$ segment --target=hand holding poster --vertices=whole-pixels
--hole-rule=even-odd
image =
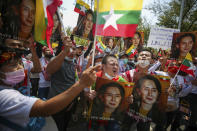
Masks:
[[[166,28],[160,27],[151,27],[150,33],[148,41],[147,47],[152,47],[156,49],[160,49],[160,48],[164,50],[166,50],[170,48],[171,48],[172,38],[174,32],[181,32],[177,29]]]

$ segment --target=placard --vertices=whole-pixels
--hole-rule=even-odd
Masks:
[[[150,33],[147,45],[147,47],[151,47],[156,49],[160,49],[160,48],[164,50],[170,49],[172,44],[172,39],[174,31],[175,32],[180,32],[180,30],[178,29],[167,28],[159,27],[151,27]]]

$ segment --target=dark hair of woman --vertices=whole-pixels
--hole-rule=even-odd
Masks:
[[[137,81],[137,82],[134,87],[133,90],[133,94],[132,92],[134,99],[133,103],[130,107],[136,111],[137,112],[138,112],[141,105],[141,103],[142,99],[137,90],[138,89],[140,89],[141,88],[143,83],[144,83],[144,80],[150,80],[154,82],[156,86],[158,93],[157,102],[161,94],[161,85],[159,80],[153,76],[151,75],[147,75],[142,77]],[[154,110],[156,107],[158,110],[157,103],[158,102],[154,103],[151,110]]]
[[[173,41],[174,44],[172,46],[172,51],[171,58],[173,58],[178,59],[180,55],[180,49],[175,46],[178,45],[179,45],[182,39],[186,37],[191,37],[194,44],[195,44],[196,40],[195,35],[191,33],[184,33],[184,34],[179,36],[176,40]],[[192,50],[190,51],[191,55],[192,55],[196,53],[196,50]],[[194,48],[194,45],[193,46]]]
[[[109,82],[111,83],[103,84],[98,90],[98,94],[96,95],[100,96],[96,98],[94,102],[95,102],[95,107],[94,109],[95,113],[99,113],[97,114],[102,116],[102,114],[104,111],[105,106],[103,101],[100,99],[98,98],[100,97],[104,97],[104,95],[108,87],[115,87],[119,89],[121,97],[121,103],[120,101],[119,105],[111,115],[111,118],[117,118],[117,120],[120,114],[120,106],[124,98],[125,94],[125,92],[123,86],[116,82]]]
[[[84,31],[85,27],[85,26],[82,21],[80,26],[78,26],[76,33],[75,31],[75,35],[82,36],[83,36]],[[85,21],[88,14],[92,15],[92,18],[94,18],[94,16],[93,11],[89,9],[90,10],[87,10],[85,17],[81,20],[84,21]],[[92,41],[93,41],[94,37],[93,36],[93,32],[91,29],[90,33],[89,33],[87,38]]]
[[[139,43],[138,48],[137,46],[137,51],[140,52],[143,47],[142,43],[143,45],[142,41],[142,37],[140,33],[140,32],[137,31],[134,33],[138,35],[140,40]]]

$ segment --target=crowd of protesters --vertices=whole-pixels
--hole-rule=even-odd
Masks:
[[[71,36],[67,36],[61,31],[60,22],[55,24],[52,37],[50,42],[58,41],[58,47],[51,52],[49,48],[34,41],[32,34],[32,30],[34,18],[34,1],[22,0],[22,3],[18,6],[22,8],[29,1],[32,9],[30,19],[20,18],[23,24],[17,31],[17,38],[13,33],[10,26],[4,27],[8,24],[2,22],[1,19],[5,17],[0,17],[0,24],[3,23],[0,29],[1,34],[11,34],[1,38],[0,43],[1,48],[0,51],[0,130],[5,131],[9,130],[22,129],[26,127],[31,117],[39,117],[52,116],[59,131],[74,130],[70,125],[73,120],[73,114],[80,109],[84,111],[94,101],[97,95],[104,98],[104,94],[97,92],[93,88],[98,77],[119,82],[131,82],[135,83],[133,91],[125,100],[129,105],[128,110],[131,111],[121,114],[120,118],[110,120],[103,120],[85,119],[76,126],[75,130],[101,131],[128,131],[135,130],[139,131],[160,130],[165,131],[170,125],[172,131],[183,130],[192,131],[197,129],[197,104],[195,101],[197,97],[197,70],[194,68],[197,67],[197,56],[195,56],[197,50],[196,37],[191,33],[186,33],[178,38],[176,43],[172,49],[167,51],[161,50],[155,52],[150,48],[144,48],[141,34],[137,30],[133,38],[118,38],[118,40],[113,37],[108,37],[102,42],[106,45],[106,49],[102,53],[98,50],[93,51],[93,36],[92,32],[93,20],[93,13],[88,11],[86,17],[82,20],[83,26],[75,28]],[[162,92],[161,86],[157,79],[153,78],[151,74],[156,74],[168,76],[172,83],[165,92],[168,97],[166,109],[160,110],[158,104],[158,100]],[[194,76],[178,70],[189,52],[192,56],[193,70]],[[75,42],[73,38],[76,35],[91,39],[87,48]],[[118,87],[122,85],[115,85],[110,89],[117,90],[119,94],[118,104],[122,102],[121,100],[125,93]],[[130,55],[126,52],[133,44],[136,50],[134,55]],[[136,119],[137,111],[148,119],[140,118]],[[109,117],[113,116],[115,113],[111,111]],[[55,13],[54,20],[58,21],[57,16]],[[28,34],[24,32],[28,30]],[[20,37],[24,39],[16,39]],[[124,47],[120,47],[123,43]],[[112,108],[108,107],[106,110]],[[105,110],[104,114],[107,114]]]

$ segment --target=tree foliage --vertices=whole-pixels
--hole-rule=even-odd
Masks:
[[[140,18],[139,21],[137,30],[140,31],[144,32],[144,42],[145,46],[147,43],[150,31],[150,27],[151,29],[150,25],[151,24],[147,22],[146,18]]]
[[[182,0],[172,0],[168,3],[161,3],[160,0],[158,0],[148,7],[149,10],[153,11],[154,14],[158,16],[158,23],[155,23],[159,26],[161,26],[169,28],[178,28],[179,16],[180,16],[181,4]],[[183,16],[181,26],[181,32],[186,32],[193,31],[197,30],[197,0],[186,0],[184,1],[184,5]]]

